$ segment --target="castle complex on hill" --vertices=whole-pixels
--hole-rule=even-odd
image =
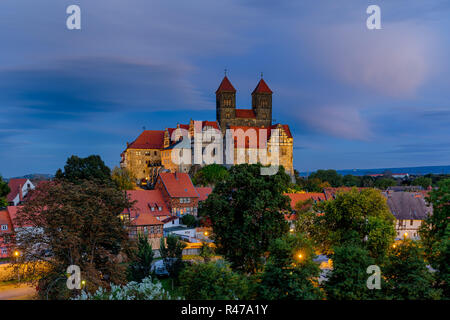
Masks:
[[[204,165],[205,162],[188,161],[184,164],[174,160],[172,153],[176,151],[181,155],[188,155],[190,160],[195,158],[194,151],[194,142],[200,136],[201,146],[200,154],[206,150],[212,150],[212,158],[218,159],[217,163],[234,164],[259,162],[265,165],[272,163],[275,155],[278,159],[278,163],[283,166],[288,174],[293,175],[293,137],[287,124],[272,124],[272,92],[262,77],[252,93],[252,109],[236,109],[236,91],[226,75],[216,91],[216,121],[196,121],[190,120],[188,124],[179,124],[174,128],[167,128],[163,130],[144,130],[134,142],[128,143],[126,149],[121,155],[121,168],[128,168],[135,177],[143,184],[153,184],[156,180],[158,173],[164,170],[172,172],[190,172],[194,165]],[[227,152],[233,148],[231,160],[223,161]],[[231,146],[224,141],[228,131],[231,135]],[[217,139],[219,133],[222,138]],[[211,149],[206,145],[212,145]]]

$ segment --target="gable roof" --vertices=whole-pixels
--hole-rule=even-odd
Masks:
[[[261,78],[259,82],[252,93],[252,94],[257,93],[267,93],[271,94],[273,93],[271,89],[268,86],[265,81]]]
[[[174,172],[176,173],[161,172],[159,174],[159,178],[164,186],[167,192],[169,193],[170,197],[200,197],[196,190],[188,174],[186,173]]]
[[[163,149],[164,145],[164,130],[144,130],[138,137],[135,141],[128,145],[127,149]]]
[[[225,76],[222,81],[217,90],[216,89],[216,94],[220,92],[236,92],[235,88],[233,86],[227,77],[228,76]]]
[[[422,220],[426,219],[431,212],[431,207],[426,205],[426,201],[422,193],[416,192],[384,192],[383,194],[387,199],[387,203],[389,207],[391,212],[397,220]]]
[[[9,229],[5,230],[1,230],[1,227],[0,230],[0,236],[3,234],[8,234],[13,232],[13,226],[12,222],[10,218],[9,211],[8,213],[7,209],[2,209],[4,210],[0,210],[0,225],[7,225]]]
[[[208,187],[197,187],[196,189],[199,195],[199,201],[205,201],[212,192],[212,188]]]
[[[28,179],[10,179],[8,183],[9,189],[10,187],[10,193],[9,193],[6,198],[8,203],[9,202],[13,201],[20,192],[20,188],[24,186],[27,183]]]
[[[166,216],[171,214],[164,200],[160,190],[128,190],[127,193],[128,199],[131,201],[136,201],[133,207],[129,209],[130,216],[130,220],[132,224],[137,226],[152,225],[157,225],[163,223],[157,219],[156,216]],[[162,211],[159,211],[159,207],[161,207]],[[154,211],[150,210],[153,206]]]
[[[326,200],[325,195],[324,193],[286,193],[288,194],[284,194],[289,197],[291,201],[290,204],[292,209],[294,210],[297,203],[297,202],[306,200],[311,199],[315,201],[324,201]]]

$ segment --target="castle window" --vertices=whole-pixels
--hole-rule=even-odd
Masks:
[[[224,99],[223,104],[225,107],[231,107],[232,105],[232,100],[230,99]]]

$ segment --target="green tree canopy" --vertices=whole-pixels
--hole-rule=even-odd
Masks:
[[[230,261],[233,269],[240,269],[246,272],[255,272],[260,268],[263,254],[267,251],[270,242],[284,234],[288,229],[288,225],[284,218],[283,212],[290,212],[289,198],[282,193],[289,184],[290,178],[285,172],[283,167],[274,175],[260,175],[261,164],[243,164],[231,167],[228,179],[218,183],[206,201],[202,203],[199,214],[210,219],[213,230],[213,237],[219,254],[223,254],[228,262]]]
[[[126,168],[120,168],[116,166],[113,170],[111,174],[111,177],[114,182],[119,190],[133,190],[135,187],[135,180],[136,180],[132,173]]]
[[[323,250],[323,253],[331,253],[334,246],[338,246],[348,243],[355,243],[368,249],[373,257],[381,259],[385,254],[392,243],[395,237],[394,217],[387,206],[386,200],[378,190],[372,189],[364,189],[360,191],[354,187],[350,192],[338,192],[334,200],[322,202],[316,205],[316,211],[320,212],[325,214],[315,215],[314,222],[309,233],[313,235],[317,245]]]
[[[197,224],[197,220],[195,216],[188,214],[184,214],[181,219],[183,224],[189,227],[195,227]]]
[[[78,184],[74,184],[65,180],[59,180],[39,185],[18,212],[14,222],[19,230],[17,237],[17,248],[21,253],[20,258],[14,264],[16,271],[22,274],[21,279],[26,279],[35,284],[39,280],[39,293],[45,296],[47,289],[51,286],[50,297],[57,298],[66,298],[74,293],[67,289],[65,281],[54,282],[60,278],[66,278],[66,270],[69,265],[76,265],[80,267],[82,279],[86,281],[86,290],[91,291],[96,290],[98,286],[108,287],[110,283],[123,283],[125,279],[125,268],[118,262],[119,256],[128,251],[131,245],[127,230],[118,215],[126,208],[133,206],[125,198],[121,192],[109,185],[102,185],[86,180]],[[43,261],[48,268],[37,268]],[[27,261],[26,269],[22,264]]]
[[[331,256],[332,260],[333,268],[327,276],[327,280],[323,284],[326,294],[328,300],[361,300],[376,299],[382,297],[381,290],[375,289],[369,289],[367,286],[367,280],[370,275],[366,272],[368,267],[375,264],[375,260],[370,255],[368,250],[357,245],[348,243],[344,245],[335,247]],[[381,282],[381,289],[385,285]]]
[[[8,205],[6,200],[6,196],[9,194],[10,190],[10,189],[7,182],[3,180],[2,176],[0,174],[0,208],[5,207]]]
[[[174,235],[169,234],[166,238],[161,238],[160,243],[160,253],[164,263],[165,267],[169,274],[172,278],[176,279],[183,268],[184,264],[182,260],[182,254],[183,250],[186,246],[185,242],[180,241],[178,237]]]
[[[391,178],[378,178],[380,179],[376,179],[374,185],[375,187],[381,190],[385,190],[389,187],[398,185],[397,184],[397,181]]]
[[[315,257],[314,251],[310,241],[300,234],[286,235],[279,239],[274,240],[269,249],[270,255],[267,263],[261,276],[258,292],[261,299],[274,300],[306,300],[319,299],[323,298],[323,294],[318,285],[318,278],[320,274],[320,269],[317,263],[313,261]]]
[[[332,187],[338,187],[342,186],[343,182],[343,178],[342,175],[338,174],[336,170],[330,169],[328,170],[317,170],[317,171],[310,174],[309,178],[312,179],[316,178],[322,181],[323,182],[328,182],[331,186]]]
[[[141,282],[146,277],[150,276],[151,270],[151,265],[153,261],[153,251],[151,246],[146,238],[139,235],[137,243],[137,248],[128,267],[127,274],[128,272],[128,280],[131,281]]]
[[[250,278],[233,271],[227,263],[219,260],[218,262],[195,263],[185,268],[180,275],[180,286],[182,294],[186,299],[199,300],[221,300],[250,299],[252,294],[254,285],[251,282]]]
[[[408,239],[396,244],[389,254],[386,265],[383,269],[383,275],[386,280],[386,286],[383,288],[387,299],[406,300],[439,299],[440,291],[433,288],[433,284],[434,280],[432,275],[427,268],[423,251],[416,242]]]
[[[343,177],[343,185],[349,187],[359,187],[361,184],[361,179],[360,177],[348,174]]]
[[[431,192],[428,201],[433,205],[433,214],[428,217],[422,224],[420,231],[421,240],[425,248],[428,261],[430,262],[432,267],[437,270],[438,288],[443,288],[443,293],[446,298],[450,298],[450,264],[447,262],[450,261],[450,201],[450,178],[439,182],[438,189]]]
[[[210,186],[216,185],[219,182],[225,180],[228,176],[228,170],[223,166],[219,164],[210,164],[203,167],[195,173],[192,180],[195,185]]]
[[[428,187],[432,185],[432,178],[428,177],[419,177],[415,179],[411,182],[411,185],[417,186],[421,186],[423,189],[427,189]]]
[[[78,183],[84,180],[94,180],[98,181],[102,183],[112,183],[111,174],[110,170],[103,161],[100,156],[96,155],[92,155],[85,158],[81,158],[74,155],[67,159],[66,165],[64,167],[64,172],[59,168],[55,175],[55,178],[60,179],[62,178],[73,183]]]

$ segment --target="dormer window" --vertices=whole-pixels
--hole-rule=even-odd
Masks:
[[[162,207],[160,205],[158,208],[159,211],[162,211]]]
[[[151,210],[151,211],[155,211],[155,209],[152,205]]]
[[[7,224],[3,224],[2,226],[1,224],[1,230],[4,231],[8,230],[8,225]]]

